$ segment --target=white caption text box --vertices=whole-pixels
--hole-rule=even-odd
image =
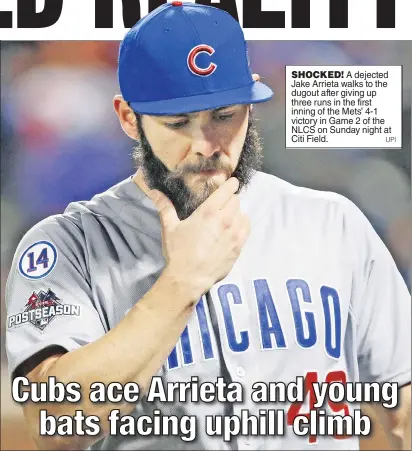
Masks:
[[[402,148],[402,66],[286,66],[286,148]]]

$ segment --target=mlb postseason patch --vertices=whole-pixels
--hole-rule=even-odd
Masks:
[[[26,278],[35,280],[43,278],[50,274],[57,262],[57,251],[55,246],[51,242],[45,241],[40,241],[33,244],[24,251],[19,261],[18,269],[21,275]]]
[[[18,326],[29,323],[42,332],[48,324],[57,316],[80,316],[80,305],[63,304],[54,292],[49,288],[47,292],[42,290],[38,292],[33,292],[23,308],[23,312],[8,316],[7,321],[8,330]]]

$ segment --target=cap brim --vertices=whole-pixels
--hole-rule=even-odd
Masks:
[[[270,100],[274,94],[270,88],[261,82],[255,82],[244,87],[223,91],[187,97],[172,99],[150,102],[130,102],[131,108],[136,112],[141,114],[156,115],[167,115],[182,114],[219,108],[226,106],[238,104],[252,104],[261,103]]]

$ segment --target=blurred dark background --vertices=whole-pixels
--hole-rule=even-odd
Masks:
[[[412,77],[412,41],[348,41],[342,42],[278,41],[252,41],[249,45],[252,68],[276,93],[275,100],[255,108],[264,139],[265,149],[264,170],[296,184],[312,188],[339,192],[354,201],[364,212],[391,251],[409,287],[412,246],[411,183],[411,99]],[[69,202],[88,199],[133,173],[131,157],[132,143],[122,132],[112,107],[112,97],[119,92],[116,75],[118,42],[1,42],[1,248],[2,320],[1,324],[2,402],[2,449],[33,448],[25,433],[20,410],[10,399],[4,343],[5,318],[4,286],[17,243],[29,228],[44,217],[63,211]],[[404,65],[403,108],[403,150],[325,149],[285,150],[285,65]],[[376,440],[363,441],[363,449],[383,449],[386,443],[380,435]]]

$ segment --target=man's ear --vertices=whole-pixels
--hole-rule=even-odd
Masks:
[[[113,106],[115,111],[117,115],[121,126],[126,135],[135,141],[139,140],[139,135],[138,131],[136,114],[124,99],[120,95],[116,95],[113,100]]]

